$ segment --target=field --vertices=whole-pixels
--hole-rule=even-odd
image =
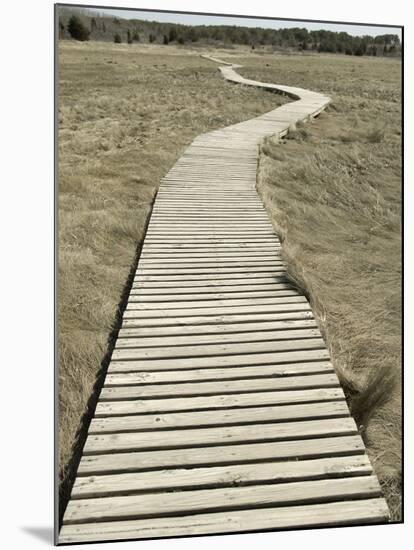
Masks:
[[[315,121],[295,129],[280,143],[270,139],[262,146],[258,180],[258,187],[276,228],[283,240],[283,250],[292,279],[309,297],[347,395],[352,413],[358,424],[390,508],[393,521],[401,518],[401,207],[401,64],[398,60],[355,58],[342,56],[280,57],[263,56],[259,59],[249,57],[235,59],[244,66],[239,72],[244,76],[262,81],[301,86],[328,94],[333,100],[332,105]]]
[[[319,90],[333,97],[333,105],[313,123],[293,130],[281,144],[269,139],[261,149],[258,188],[284,242],[284,252],[292,278],[308,292],[346,391],[395,520],[400,518],[401,449],[400,332],[401,315],[400,278],[400,180],[401,176],[400,67],[398,60],[339,56],[251,54],[241,49],[228,56],[228,49],[209,53],[244,65],[239,73],[260,80]],[[59,141],[59,270],[60,469],[64,502],[117,329],[130,275],[134,267],[159,181],[196,135],[269,111],[286,101],[280,96],[223,82],[214,64],[199,57],[201,49],[101,43],[60,42]]]
[[[155,194],[161,178],[198,134],[243,120],[267,111],[285,101],[282,97],[232,85],[221,79],[216,64],[200,58],[199,53],[173,47],[125,45],[61,41],[59,52],[59,391],[59,443],[62,502],[66,496],[94,404],[95,393],[104,372],[117,328],[130,274],[136,262]]]

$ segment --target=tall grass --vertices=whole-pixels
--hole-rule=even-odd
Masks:
[[[390,508],[392,519],[399,520],[401,516],[401,148],[400,64],[397,60],[350,59],[338,56],[307,57],[263,57],[260,62],[248,57],[239,60],[245,67],[239,71],[249,78],[295,85],[322,91],[334,99],[327,113],[305,126],[295,128],[280,142],[269,138],[262,144],[257,186],[283,242],[283,252],[291,278],[306,290],[329,348],[353,415],[361,432]]]

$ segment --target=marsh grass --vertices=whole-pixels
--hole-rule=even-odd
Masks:
[[[159,182],[194,137],[203,132],[247,119],[270,110],[287,100],[250,88],[234,86],[221,79],[216,65],[183,48],[103,43],[62,41],[59,45],[59,283],[59,440],[61,491],[61,503],[63,507],[70,488],[70,482],[94,402],[118,325],[129,274],[138,254]]]
[[[316,119],[305,126],[299,125],[280,141],[270,137],[262,144],[258,178],[258,188],[283,243],[283,252],[291,279],[306,291],[329,349],[352,413],[357,423],[386,498],[394,521],[401,519],[401,249],[401,65],[397,60],[351,59],[342,56],[266,57],[255,60],[251,55],[237,60],[245,66],[239,71],[246,77],[264,81],[279,82],[322,91],[332,97],[333,103]]]
[[[397,60],[320,56],[252,55],[245,49],[223,50],[213,54],[244,65],[240,74],[256,79],[319,90],[334,98],[327,112],[305,126],[298,124],[282,142],[268,138],[261,147],[258,187],[282,241],[290,281],[309,297],[345,392],[395,520],[401,515],[401,392],[400,373],[401,332],[400,243],[400,66]],[[281,96],[223,82],[215,65],[184,48],[93,43],[79,44],[65,41],[60,44],[59,177],[59,278],[60,468],[64,502],[70,483],[70,472],[77,459],[114,338],[128,287],[128,277],[136,261],[159,181],[197,134],[266,112],[285,101]]]

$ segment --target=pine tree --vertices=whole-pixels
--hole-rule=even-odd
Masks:
[[[168,35],[169,42],[171,42],[177,40],[177,32],[175,28],[173,27],[171,27],[169,31],[169,37]]]
[[[63,38],[65,29],[65,27],[61,19],[59,19],[59,38]]]
[[[89,40],[90,33],[89,29],[85,27],[80,18],[74,15],[70,19],[68,25],[68,31],[72,38],[81,41],[85,41]]]

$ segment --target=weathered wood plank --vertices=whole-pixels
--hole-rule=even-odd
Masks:
[[[81,477],[76,480],[72,492],[72,497],[77,499],[130,494],[166,490],[182,490],[186,488],[194,488],[243,486],[268,482],[277,483],[301,480],[328,479],[339,477],[347,477],[368,475],[372,474],[372,468],[366,455],[357,455],[348,457],[339,457],[287,462],[264,463],[202,468],[170,470],[159,471],[155,476],[153,472],[132,473],[86,477]]]
[[[162,317],[164,321],[168,318],[178,318],[202,316],[210,316],[230,314],[273,313],[281,313],[295,311],[309,311],[310,307],[305,298],[297,299],[300,297],[293,297],[284,302],[283,299],[275,303],[257,305],[254,300],[250,305],[236,305],[232,306],[226,305],[221,305],[216,307],[204,305],[203,307],[191,307],[187,304],[182,304],[182,306],[177,308],[165,308],[161,307],[150,309],[144,309],[140,307],[136,307],[136,304],[129,304],[124,313],[124,319],[139,318],[153,318]]]
[[[229,254],[233,256],[241,253],[246,254],[250,252],[257,252],[274,253],[277,255],[280,251],[280,245],[269,243],[264,243],[260,244],[254,243],[224,243],[212,245],[206,244],[176,243],[159,243],[157,244],[144,244],[142,253],[149,256],[157,254],[162,255],[168,254],[172,255],[179,254],[193,254],[198,255],[215,253],[216,254]]]
[[[295,405],[264,406],[223,410],[219,415],[216,411],[196,411],[159,414],[148,414],[108,417],[102,418],[96,417],[92,420],[89,430],[89,434],[125,432],[192,427],[202,427],[244,424],[255,424],[263,422],[271,422],[301,420],[312,420],[317,418],[342,417],[350,415],[345,400],[341,401],[334,401],[310,403]]]
[[[170,301],[177,300],[181,301],[186,300],[221,300],[224,298],[244,298],[290,296],[284,292],[298,292],[288,284],[284,283],[274,283],[271,285],[246,285],[247,287],[241,287],[236,285],[208,287],[189,287],[185,288],[179,287],[175,287],[170,290],[160,287],[153,289],[134,285],[132,286],[129,299],[135,301]]]
[[[154,347],[175,346],[190,345],[213,344],[240,343],[246,342],[286,340],[295,339],[321,338],[320,330],[316,328],[297,328],[293,330],[260,331],[252,332],[235,332],[228,334],[221,333],[184,336],[164,337],[141,337],[135,338],[131,336],[118,338],[115,348],[143,347],[150,346]]]
[[[190,267],[186,266],[170,268],[155,267],[151,268],[147,266],[142,268],[139,266],[136,273],[137,277],[143,277],[147,276],[158,277],[168,280],[178,280],[182,278],[190,281],[192,277],[200,279],[202,276],[206,278],[226,278],[227,274],[232,276],[228,278],[242,278],[245,274],[249,274],[254,278],[258,273],[267,275],[280,274],[286,274],[285,267],[281,264],[277,264],[277,262],[269,262],[268,264],[259,266],[255,265],[241,266],[236,264],[232,267],[224,267],[211,265],[207,267]]]
[[[158,384],[149,384],[118,386],[109,386],[105,385],[101,391],[100,400],[104,401],[153,398],[175,396],[190,396],[213,395],[244,392],[296,389],[334,387],[339,385],[336,374],[316,374],[300,376],[292,376],[272,378],[237,379],[229,381],[225,380],[211,382],[205,381]]]
[[[193,284],[204,282],[217,282],[230,280],[233,282],[240,281],[240,284],[246,283],[251,285],[252,281],[267,279],[275,281],[287,278],[285,268],[281,267],[265,269],[266,270],[259,269],[255,271],[248,271],[244,270],[238,271],[231,271],[227,273],[217,269],[206,272],[196,274],[190,273],[178,273],[174,270],[167,275],[161,272],[155,273],[137,273],[135,277],[134,281],[144,283],[153,282],[157,282],[161,287],[163,282],[179,282],[184,285],[186,281],[197,282]]]
[[[245,464],[278,460],[280,461],[316,458],[331,456],[363,455],[365,451],[363,442],[359,434],[351,435],[297,440],[227,445],[223,446],[129,452],[93,455],[84,455],[81,460],[78,472],[80,476],[146,471],[153,471],[155,476],[160,469],[167,469],[185,467],[202,467],[222,465]]]
[[[278,274],[271,276],[259,276],[255,278],[249,276],[244,278],[206,279],[175,280],[159,280],[155,277],[138,277],[133,280],[132,289],[142,290],[146,290],[154,292],[158,291],[168,293],[170,288],[174,289],[179,292],[189,292],[208,291],[208,289],[219,292],[224,287],[227,291],[227,288],[232,287],[241,291],[245,290],[247,285],[251,288],[261,287],[265,285],[272,287],[282,285],[290,286],[286,278],[283,274]],[[163,290],[168,288],[168,291]]]
[[[157,518],[140,520],[94,523],[75,525],[63,525],[60,537],[60,542],[65,543],[118,540],[125,539],[147,539],[147,538],[248,532],[305,527],[356,525],[385,522],[388,516],[387,506],[382,498],[371,498],[367,500],[349,501],[307,505],[234,511],[176,517],[172,523],[170,518]]]
[[[212,325],[175,326],[153,327],[121,328],[118,334],[118,343],[125,338],[138,338],[143,342],[151,343],[153,338],[157,338],[161,336],[165,338],[174,334],[178,342],[187,337],[200,336],[205,337],[219,335],[230,335],[233,333],[243,334],[243,332],[249,332],[259,330],[261,334],[265,335],[267,331],[282,331],[290,329],[311,328],[317,328],[316,320],[312,319],[310,312],[305,312],[301,319],[291,320],[288,318],[284,320],[247,322],[243,323],[235,323]]]
[[[281,262],[280,257],[276,251],[272,251],[264,253],[258,252],[250,254],[248,252],[242,253],[219,253],[215,252],[203,253],[174,253],[170,254],[166,253],[142,253],[140,260],[140,265],[147,264],[154,264],[187,263],[193,264],[202,263],[217,263],[224,264],[233,262],[242,263],[247,260],[251,262],[253,261],[257,262],[272,260],[272,262]]]
[[[201,223],[208,226],[210,222],[214,225],[225,226],[242,223],[245,228],[245,223],[251,225],[260,225],[269,223],[265,211],[261,212],[256,209],[250,208],[235,210],[230,210],[213,201],[206,201],[204,208],[201,203],[196,204],[187,202],[185,206],[183,204],[161,210],[156,210],[153,214],[152,222],[167,225],[179,223],[181,220],[184,224],[191,225],[198,225]]]
[[[173,326],[182,328],[189,327],[196,327],[200,326],[204,327],[211,326],[216,328],[226,324],[233,325],[236,323],[259,322],[266,321],[274,321],[308,319],[313,319],[313,315],[310,309],[299,310],[295,309],[288,311],[273,311],[269,313],[243,312],[238,314],[233,312],[219,315],[203,316],[196,316],[164,318],[156,318],[152,319],[148,318],[143,319],[139,318],[127,318],[124,314],[123,328],[136,328],[167,327]]]
[[[243,297],[256,297],[258,293],[263,294],[262,297],[271,296],[278,296],[281,291],[291,290],[293,288],[290,284],[282,282],[279,283],[275,282],[270,284],[248,284],[243,286],[237,285],[219,285],[219,284],[200,286],[193,286],[189,285],[167,288],[160,286],[153,287],[143,284],[133,283],[130,293],[130,297],[139,297],[143,300],[163,300],[167,301],[177,299],[183,300],[190,299],[196,299],[202,297],[208,299],[221,299],[224,297],[234,298]]]
[[[180,358],[136,359],[120,360],[111,359],[111,372],[127,372],[136,371],[189,369],[206,368],[247,366],[273,364],[288,363],[304,361],[318,361],[330,358],[329,353],[325,348],[320,348],[316,349],[294,350],[274,352],[263,352],[259,354],[225,355],[220,356]]]
[[[320,374],[329,372],[333,372],[333,365],[328,361],[315,361],[307,363],[292,363],[277,365],[262,365],[250,367],[245,366],[240,368],[228,367],[222,369],[218,368],[200,369],[186,369],[171,371],[157,371],[117,373],[116,370],[113,374],[110,364],[105,382],[106,386],[117,386],[172,382],[207,381],[239,379],[244,379],[273,377],[308,374]]]
[[[84,454],[93,454],[126,451],[188,447],[218,445],[238,443],[269,441],[279,441],[289,439],[305,439],[314,437],[329,436],[353,435],[358,432],[353,418],[339,418],[294,422],[278,422],[271,424],[253,424],[229,427],[225,426],[202,428],[195,428],[112,434],[89,434],[84,449]]]
[[[356,498],[374,498],[380,496],[380,489],[376,476],[368,476],[296,482],[266,485],[211,489],[207,490],[185,491],[180,492],[179,499],[175,493],[136,495],[95,499],[71,500],[68,505],[65,516],[64,524],[98,521],[105,521],[167,515],[176,515],[201,511],[218,511],[239,509],[247,506],[253,508],[275,505],[283,506],[292,503],[298,504],[328,502]]]
[[[281,293],[265,297],[241,298],[212,299],[207,301],[200,299],[180,301],[176,298],[175,300],[171,301],[156,302],[142,301],[135,298],[129,301],[127,309],[144,312],[158,310],[164,311],[169,310],[177,310],[176,314],[180,315],[180,310],[209,310],[216,310],[220,307],[227,308],[238,306],[257,306],[258,309],[263,305],[275,305],[277,306],[308,303],[305,297],[299,294],[295,291],[282,291]],[[285,295],[285,292],[289,293]]]
[[[156,295],[143,293],[133,288],[130,294],[129,303],[153,304],[158,303],[165,305],[169,303],[173,304],[176,303],[189,302],[191,306],[196,303],[201,305],[215,305],[225,300],[234,301],[237,305],[240,300],[253,299],[266,299],[264,300],[285,298],[291,296],[300,296],[299,291],[287,288],[277,288],[270,291],[263,291],[259,290],[247,292],[239,291],[215,293],[217,294],[198,292],[195,294],[178,293],[171,295],[165,293]]]
[[[190,345],[184,345],[169,347],[145,347],[125,346],[115,348],[112,355],[112,360],[144,359],[179,358],[192,358],[230,355],[251,354],[271,352],[312,349],[323,349],[325,346],[320,334],[315,334],[308,338],[298,339],[264,341],[225,343]]]
[[[234,394],[220,394],[212,396],[192,397],[175,397],[154,399],[119,401],[99,401],[96,408],[95,417],[115,416],[122,415],[181,411],[208,410],[222,410],[232,408],[275,405],[306,403],[339,400],[344,400],[344,394],[342,388],[337,387],[333,388],[324,388],[288,391],[289,390],[277,391],[253,392]]]

